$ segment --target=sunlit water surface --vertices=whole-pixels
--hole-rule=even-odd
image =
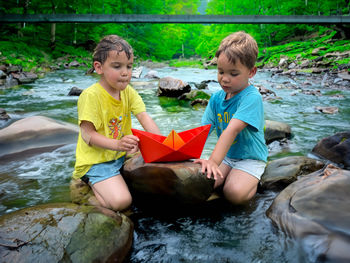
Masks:
[[[268,191],[258,194],[249,205],[242,207],[235,207],[227,205],[208,207],[208,211],[194,211],[177,215],[163,215],[161,211],[157,213],[150,213],[137,207],[132,218],[135,224],[134,240],[130,258],[131,262],[307,262],[314,261],[311,253],[306,253],[307,248],[301,248],[298,242],[287,237],[270,222],[265,213],[277,193]],[[264,101],[266,119],[288,123],[292,127],[293,136],[286,145],[281,146],[276,142],[270,145],[269,160],[291,155],[308,155],[316,143],[321,139],[340,131],[348,130],[350,126],[350,108],[349,89],[337,92],[342,96],[331,96],[332,90],[321,87],[321,79],[308,76],[301,76],[293,80],[287,77],[273,76],[266,72],[260,72],[253,78],[252,83],[273,90],[280,99]],[[0,215],[26,207],[43,203],[69,201],[69,184],[74,165],[75,143],[57,149],[53,152],[40,154],[23,160],[0,164]],[[29,116],[40,115],[76,124],[77,120],[76,97],[66,96],[72,87],[85,88],[97,81],[96,76],[86,76],[81,70],[64,70],[48,74],[34,83],[13,88],[0,90],[0,108],[5,108],[11,118],[10,122],[0,122],[0,129],[15,121]],[[161,100],[156,95],[158,81],[141,78],[136,82],[145,81],[147,85],[134,84],[142,97],[150,114],[159,126],[164,136],[174,129],[179,132],[199,126],[204,107],[192,108],[188,103],[174,104],[173,100]],[[204,80],[216,80],[216,70],[156,68],[159,77],[170,76],[188,82],[194,87],[193,83],[199,83]],[[207,159],[216,143],[216,135],[212,133],[205,146],[202,157]],[[335,106],[339,108],[339,114],[324,114],[315,110],[315,106]],[[321,90],[322,96],[305,95],[302,90]],[[212,93],[220,89],[218,83],[210,82],[207,92]],[[141,129],[140,125],[133,118],[133,127]],[[149,69],[144,69],[142,78]]]

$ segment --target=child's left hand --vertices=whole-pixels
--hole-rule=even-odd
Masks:
[[[219,169],[219,166],[213,161],[211,160],[198,159],[194,160],[194,163],[200,163],[202,167],[202,171],[200,172],[204,173],[207,172],[207,178],[210,179],[213,175],[214,180],[217,180],[219,175],[222,179],[223,177],[222,173]]]
[[[126,151],[127,156],[129,154],[137,153],[135,152],[139,151],[139,147],[136,145],[134,146],[133,147],[131,150]]]

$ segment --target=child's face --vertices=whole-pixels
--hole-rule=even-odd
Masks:
[[[108,90],[115,91],[120,91],[125,89],[129,83],[132,77],[133,55],[128,59],[124,51],[118,53],[117,51],[109,51],[109,53],[106,61],[102,64],[99,62],[95,61],[94,64],[96,72],[101,76],[100,82],[103,87]]]
[[[230,98],[237,94],[249,85],[248,83],[249,79],[255,75],[256,71],[256,67],[249,69],[246,66],[242,65],[240,61],[238,61],[234,64],[228,60],[227,56],[223,53],[221,53],[217,60],[218,72],[218,81],[222,88],[227,94],[226,99]]]

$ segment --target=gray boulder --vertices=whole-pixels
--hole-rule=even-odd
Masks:
[[[95,207],[89,206],[80,206],[69,203],[62,203],[60,204],[53,204],[41,205],[24,209],[7,214],[0,217],[0,254],[1,262],[115,262],[122,262],[125,258],[131,248],[133,232],[133,223],[124,215],[108,210],[104,211]]]
[[[280,193],[275,199],[270,207],[267,211],[267,215],[277,227],[281,229],[288,235],[301,241],[301,243],[305,250],[309,252],[311,258],[311,262],[350,262],[350,190],[350,171],[339,169],[334,169],[333,173],[327,177],[323,176],[323,172],[319,171],[304,177],[291,184]]]
[[[191,86],[187,83],[179,79],[175,79],[171,77],[164,77],[159,80],[157,95],[159,96],[174,97],[178,97],[183,94],[191,91]]]
[[[291,132],[291,128],[288,124],[280,122],[270,120],[266,120],[265,123],[265,129],[264,134],[266,143],[269,144],[274,141],[283,139],[288,138],[290,138],[292,133]]]
[[[260,182],[262,189],[279,190],[287,186],[298,179],[298,177],[307,175],[318,170],[324,167],[324,163],[315,159],[310,158],[302,156],[290,156],[268,162],[264,173],[261,178]]]

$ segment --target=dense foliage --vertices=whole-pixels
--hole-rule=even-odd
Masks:
[[[21,59],[21,55],[31,59],[36,59],[44,54],[50,58],[55,59],[71,54],[78,54],[81,58],[88,57],[96,42],[103,36],[107,34],[117,34],[128,40],[135,50],[136,57],[143,59],[162,60],[183,57],[187,58],[196,56],[209,59],[214,53],[222,38],[234,31],[243,30],[253,35],[261,48],[266,48],[287,40],[294,36],[303,36],[315,33],[320,35],[330,28],[342,31],[342,29],[331,25],[327,28],[315,25],[245,25],[227,24],[223,25],[177,24],[81,24],[77,23],[43,24],[5,24],[0,25],[1,31],[0,44],[2,60],[13,62],[14,59],[23,64],[28,63]],[[223,14],[228,15],[321,15],[350,14],[349,0],[302,0],[297,1],[279,0],[245,0],[241,1],[231,0],[131,0],[127,1],[105,0],[77,0],[73,1],[59,0],[44,1],[38,0],[19,0],[15,1],[2,1],[0,8],[0,13],[17,14],[118,14],[197,14],[202,13],[219,15]],[[20,54],[13,50],[19,50]],[[39,49],[45,53],[39,53]]]

